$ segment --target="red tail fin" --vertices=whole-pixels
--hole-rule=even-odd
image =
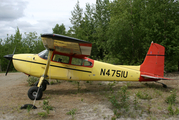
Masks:
[[[141,77],[142,75],[145,76],[150,76],[151,78],[154,77],[163,78],[164,72],[164,64],[165,52],[165,48],[162,46],[158,44],[152,42],[147,54],[145,59],[143,63],[142,62],[140,69],[141,73]]]

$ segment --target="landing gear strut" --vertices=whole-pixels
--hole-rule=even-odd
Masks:
[[[43,80],[43,81],[40,87],[42,90],[43,91],[45,91],[47,87],[47,83],[49,86],[49,82],[47,80]],[[38,86],[39,81],[38,80],[35,84],[35,86]]]

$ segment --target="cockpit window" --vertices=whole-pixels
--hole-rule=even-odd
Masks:
[[[72,60],[71,64],[74,65],[87,66],[92,66],[92,63],[87,60],[83,59],[76,58],[72,58]]]
[[[64,63],[69,63],[69,56],[60,55],[58,54],[54,54],[53,59],[53,61]]]
[[[88,61],[84,61],[84,66],[92,66],[92,63]]]
[[[47,50],[44,50],[38,54],[39,56],[40,57],[44,59],[47,59],[48,57],[48,52],[50,52],[46,49]]]
[[[83,63],[83,59],[76,58],[72,58],[72,60],[71,64],[76,65],[81,65],[82,67]]]

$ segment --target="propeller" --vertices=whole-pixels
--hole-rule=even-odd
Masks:
[[[5,76],[7,76],[7,74],[9,70],[10,66],[12,63],[13,56],[15,52],[16,48],[16,46],[13,52],[13,54],[6,55],[3,57],[9,60],[9,63],[7,67]]]

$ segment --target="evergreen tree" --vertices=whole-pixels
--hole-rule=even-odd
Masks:
[[[56,24],[54,28],[52,28],[54,34],[66,35],[66,30],[65,32],[66,29],[64,25],[65,24],[61,24],[59,27],[59,24]]]
[[[71,16],[70,21],[73,26],[71,28],[72,33],[75,33],[73,37],[80,39],[84,38],[83,37],[82,31],[83,31],[81,24],[83,19],[83,10],[84,9],[80,8],[79,1],[77,1],[77,3],[74,8],[75,9],[71,12],[72,18]]]

